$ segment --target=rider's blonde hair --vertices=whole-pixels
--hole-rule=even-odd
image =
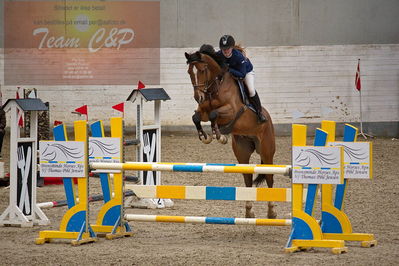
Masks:
[[[240,45],[242,44],[235,44],[233,48],[236,49],[241,52],[244,56],[245,58],[246,56],[245,48]]]

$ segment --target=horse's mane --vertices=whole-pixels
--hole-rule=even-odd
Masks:
[[[200,47],[199,52],[209,56],[222,68],[226,67],[225,66],[225,62],[224,57],[216,53],[216,52],[213,46],[209,44],[204,44]]]

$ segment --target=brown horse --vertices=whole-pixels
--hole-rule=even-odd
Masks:
[[[245,105],[242,102],[237,83],[214,52],[200,50],[192,54],[184,53],[189,67],[188,71],[194,90],[194,97],[198,104],[197,110],[193,116],[193,121],[197,129],[200,140],[206,143],[210,143],[213,139],[202,129],[201,122],[211,121],[212,136],[222,143],[227,143],[227,137],[221,134],[232,134],[232,148],[237,159],[240,164],[248,164],[252,153],[255,151],[261,156],[261,164],[273,164],[273,158],[275,151],[275,142],[274,129],[271,118],[267,110],[263,108],[263,113],[268,120],[266,123],[258,123],[256,114]],[[273,187],[273,174],[259,174],[254,181],[251,174],[243,174],[246,187],[252,187],[253,184],[258,185],[265,181],[269,188]],[[252,202],[246,202],[246,217],[251,218],[255,217],[252,207]],[[268,218],[275,218],[276,214],[273,202],[268,202]]]

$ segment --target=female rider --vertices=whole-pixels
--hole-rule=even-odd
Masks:
[[[229,72],[236,78],[243,79],[248,89],[249,93],[249,99],[251,104],[255,107],[257,116],[258,116],[258,121],[262,123],[267,121],[266,117],[262,114],[262,108],[260,100],[254,86],[254,75],[253,66],[249,59],[243,55],[243,51],[240,46],[235,46],[235,41],[233,37],[229,35],[223,35],[220,39],[219,44],[220,50],[216,53],[224,57],[225,61],[229,68]]]

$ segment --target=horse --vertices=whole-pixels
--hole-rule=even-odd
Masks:
[[[255,150],[260,156],[261,160],[261,164],[273,164],[273,159],[275,152],[275,140],[274,127],[269,113],[266,109],[262,107],[262,111],[268,121],[262,123],[258,123],[257,115],[244,104],[241,98],[237,83],[233,76],[228,72],[226,67],[214,51],[212,46],[213,52],[208,49],[201,49],[193,54],[185,53],[188,66],[188,71],[194,90],[194,98],[198,105],[196,110],[192,118],[197,130],[199,139],[204,143],[209,144],[215,137],[221,144],[227,144],[227,139],[226,134],[232,134],[232,148],[237,161],[241,164],[248,164],[252,154]],[[258,186],[265,181],[268,187],[272,188],[274,183],[273,174],[260,174],[253,180],[252,174],[243,174],[246,187]],[[245,205],[245,218],[254,218],[255,214],[252,208],[252,202],[247,201]],[[272,219],[277,217],[273,202],[268,202],[268,218]],[[208,135],[201,126],[201,122],[207,122],[211,121],[212,136]]]

